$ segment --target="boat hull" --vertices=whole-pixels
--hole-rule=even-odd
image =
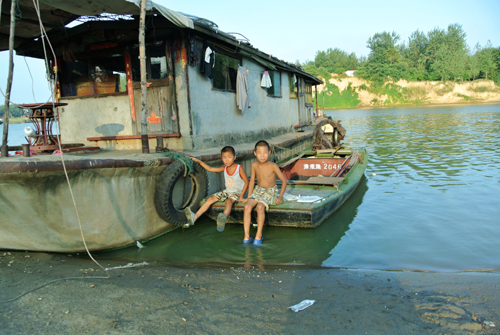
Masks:
[[[0,232],[0,249],[7,249],[55,252],[85,252],[84,240],[89,250],[100,250],[117,248],[133,244],[138,241],[151,239],[177,227],[162,220],[155,209],[154,195],[158,177],[166,166],[152,167],[104,168],[69,170],[68,174],[74,198],[74,203],[63,171],[44,171],[17,173],[0,173]]]
[[[368,160],[366,151],[363,149],[359,149],[361,160],[357,162],[345,176],[342,182],[338,184],[338,187],[333,186],[313,185],[296,185],[293,180],[289,182],[286,193],[291,195],[312,196],[320,196],[322,200],[312,203],[302,203],[294,201],[285,201],[283,204],[270,207],[266,214],[265,224],[272,226],[308,228],[314,228],[318,226],[338,209],[350,196],[354,192],[365,172]],[[243,223],[243,218],[244,204],[237,203],[233,208],[226,222],[229,223]],[[207,213],[212,219],[216,220],[218,214],[223,212],[224,208],[224,203],[215,203]],[[256,215],[255,210],[252,213],[252,222],[256,224]]]

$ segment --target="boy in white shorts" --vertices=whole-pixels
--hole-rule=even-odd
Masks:
[[[236,157],[234,148],[230,146],[226,146],[221,151],[221,156],[224,166],[215,168],[208,165],[197,158],[191,157],[192,160],[198,163],[206,170],[210,172],[224,172],[226,189],[220,192],[216,193],[209,197],[196,213],[195,215],[189,207],[184,210],[188,219],[188,223],[186,226],[194,225],[194,223],[200,216],[206,212],[213,203],[221,201],[225,201],[225,207],[224,212],[219,214],[217,220],[217,231],[224,231],[225,224],[234,203],[243,201],[243,197],[248,187],[249,183],[247,176],[241,165],[234,163]]]

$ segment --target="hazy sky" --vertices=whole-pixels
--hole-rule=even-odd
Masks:
[[[318,0],[312,2],[275,0],[257,0],[246,2],[219,0],[206,1],[194,0],[179,2],[157,0],[156,2],[174,10],[204,18],[216,23],[221,31],[242,33],[256,48],[286,61],[300,61],[313,60],[317,51],[332,48],[338,48],[349,53],[354,52],[357,56],[368,55],[369,51],[365,42],[376,33],[386,31],[394,31],[400,35],[402,41],[407,41],[412,32],[419,30],[426,34],[435,27],[446,29],[449,24],[460,23],[467,35],[467,42],[472,49],[478,41],[483,47],[489,39],[494,47],[500,47],[500,0],[458,0],[452,1],[430,0],[410,1],[358,0],[354,1]],[[50,96],[45,78],[43,61],[15,57],[14,79],[11,100],[16,103],[45,102]],[[7,52],[0,52],[0,86],[5,93],[8,67],[8,56]],[[27,62],[34,78],[35,84],[31,79],[26,62]],[[34,98],[32,90],[36,91]],[[0,102],[3,105],[3,96]]]

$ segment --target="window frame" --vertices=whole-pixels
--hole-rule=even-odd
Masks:
[[[115,92],[97,93],[81,95],[78,94],[78,85],[76,81],[74,80],[67,83],[63,82],[62,77],[64,77],[62,74],[58,76],[58,80],[60,87],[60,97],[66,99],[73,99],[93,97],[98,97],[126,95],[127,94],[126,79],[126,67],[125,56],[126,50],[122,49],[117,50],[110,50],[107,52],[102,53],[102,49],[100,55],[94,51],[93,52],[79,55],[75,62],[64,62],[64,66],[61,65],[60,71],[64,68],[65,72],[70,70],[66,66],[67,63],[81,63],[87,66],[86,74],[80,78],[91,78],[95,74],[91,74],[92,68],[102,65],[103,64],[99,64],[99,60],[106,58],[112,58],[112,56],[118,54],[117,59],[121,59],[123,62],[123,72],[112,70],[110,72],[117,72],[110,75],[118,75],[115,84],[119,91]],[[64,85],[73,85],[74,87],[75,95],[65,95],[65,90]],[[83,81],[79,84],[98,82],[95,78],[94,80]],[[98,54],[101,57],[97,57]]]
[[[241,57],[236,54],[230,54],[225,52],[221,52],[219,48],[214,47],[213,50],[215,53],[215,62],[217,62],[221,57],[222,56],[226,57],[231,58],[238,61],[238,67],[243,65],[242,64],[242,57]],[[216,91],[236,93],[237,77],[238,68],[234,69],[236,70],[234,84],[234,89],[231,89],[215,87],[214,84],[215,74],[216,64],[214,64],[213,73],[213,77],[211,81],[212,90]],[[224,73],[220,75],[224,76]]]
[[[282,98],[282,74],[280,71],[268,70],[269,75],[271,80],[272,86],[266,89],[267,91],[267,96],[269,97],[278,98]],[[279,95],[276,95],[275,73],[279,79]],[[271,91],[272,93],[269,92]]]

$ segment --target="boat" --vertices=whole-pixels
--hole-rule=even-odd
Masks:
[[[3,119],[0,119],[0,125],[4,124],[3,123]]]
[[[222,183],[220,176],[212,174],[207,178],[206,172],[196,164],[188,174],[179,157],[186,155],[194,156],[210,164],[220,164],[220,149],[226,145],[235,146],[239,163],[247,168],[251,162],[253,144],[263,138],[286,150],[287,155],[306,149],[312,142],[312,131],[300,130],[313,122],[312,91],[323,82],[298,66],[261,51],[239,36],[221,31],[216,24],[208,20],[170,10],[150,0],[147,9],[127,0],[103,1],[96,7],[95,3],[76,0],[43,1],[39,8],[28,1],[20,1],[18,10],[24,14],[17,20],[10,20],[20,27],[13,33],[6,19],[0,28],[0,52],[13,45],[16,53],[43,60],[49,38],[52,52],[48,63],[56,102],[27,105],[35,133],[27,134],[32,155],[1,155],[0,168],[0,249],[8,249],[53,252],[76,252],[113,249],[141,243],[180,227],[187,221],[182,209],[189,206],[195,209],[207,193],[215,192]],[[263,87],[261,81],[264,75],[269,76],[273,87]],[[10,12],[11,5],[5,1],[1,5],[3,14]],[[238,77],[243,78],[248,86],[236,85]],[[41,37],[39,19],[45,27]],[[58,128],[50,128],[57,118]],[[9,33],[13,37],[15,43],[9,43]],[[23,148],[2,147],[11,151]]]
[[[363,148],[346,148],[339,143],[340,139],[344,137],[346,133],[338,122],[322,121],[315,127],[315,134],[319,134],[320,140],[315,140],[316,146],[293,155],[278,163],[282,172],[287,180],[287,186],[283,203],[279,205],[271,205],[266,213],[265,224],[272,226],[287,227],[312,228],[317,227],[329,217],[347,200],[357,187],[365,172],[368,160],[367,151]],[[231,223],[243,223],[244,204],[237,203],[234,207],[226,222]],[[325,132],[320,130],[327,125],[332,125],[333,130],[330,134],[331,141],[337,144],[326,148],[321,148],[320,142],[324,142]],[[220,202],[214,204],[207,213],[214,221],[224,209],[224,203]],[[252,221],[256,223],[256,212],[252,211]],[[277,185],[282,183],[277,179]]]

